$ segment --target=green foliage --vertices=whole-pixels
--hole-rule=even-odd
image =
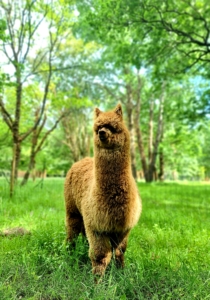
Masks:
[[[6,20],[2,19],[0,19],[0,40],[5,41],[6,39],[6,28],[7,30]]]
[[[112,1],[92,0],[85,3],[82,1],[78,1],[78,8],[81,14],[81,26],[79,32],[83,33],[90,38],[95,38],[104,42],[109,43],[113,40],[122,40],[122,44],[126,41],[126,37],[130,35],[130,44],[131,56],[138,47],[142,49],[145,48],[141,57],[141,50],[136,57],[138,62],[142,60],[138,57],[151,58],[164,62],[166,56],[172,66],[171,71],[174,67],[178,70],[188,68],[198,63],[205,66],[209,61],[209,43],[208,39],[209,33],[209,11],[208,0],[190,3],[183,1],[177,1],[167,0],[160,2],[156,0],[146,1],[127,1],[123,0],[117,1]],[[186,61],[180,61],[180,55]],[[175,65],[177,64],[179,59],[179,65]]]
[[[4,73],[1,69],[1,64],[0,66],[0,95],[2,92],[3,88],[5,85],[9,85],[10,84],[10,80],[9,75]],[[4,19],[0,19],[0,41],[2,42],[6,42],[8,38],[6,34],[7,25],[5,20]]]
[[[200,144],[202,148],[202,152],[199,158],[199,162],[201,167],[201,172],[204,172],[206,178],[210,178],[210,165],[208,162],[210,161],[210,157],[209,150],[208,150],[210,146],[210,125],[209,120],[208,122],[201,125],[200,132]]]
[[[191,180],[189,179],[200,180],[205,178],[200,177],[200,169],[201,165],[199,162],[203,156],[203,146],[204,148],[203,134],[198,130],[196,128],[192,129],[185,125],[180,126],[179,124],[173,123],[168,128],[163,141],[162,146],[164,150],[165,164],[165,174],[166,178],[173,179],[173,174],[174,170],[177,173],[175,177],[180,179]]]
[[[21,135],[25,133],[34,125],[35,113],[42,105],[50,68],[52,72],[46,98],[46,109],[47,121],[40,136],[39,141],[63,111],[71,111],[69,123],[77,129],[72,130],[75,136],[80,128],[74,120],[80,123],[78,111],[83,109],[90,115],[95,105],[105,110],[112,108],[119,101],[126,105],[126,85],[131,84],[133,90],[131,103],[135,108],[137,93],[137,73],[140,69],[142,85],[140,94],[142,102],[140,120],[145,145],[147,145],[148,137],[149,103],[154,100],[154,134],[157,130],[158,102],[163,82],[165,82],[164,139],[161,145],[165,156],[165,168],[168,175],[175,168],[183,178],[200,178],[209,177],[209,137],[208,122],[210,109],[209,76],[209,30],[210,10],[207,0],[190,2],[174,0],[165,0],[161,2],[154,0],[143,1],[131,0],[105,1],[101,0],[75,1],[58,0],[53,2],[37,1],[14,1],[10,3],[5,0],[1,0],[0,39],[1,60],[0,81],[0,91],[3,95],[3,105],[14,122],[15,117],[16,91],[15,77],[20,73],[23,85],[20,123],[19,130]],[[36,159],[36,168],[41,171],[45,165],[50,175],[65,173],[73,160],[73,152],[63,145],[64,134],[62,128],[58,126],[53,136],[49,138]],[[3,118],[0,118],[0,169],[9,170],[11,163],[11,137],[6,128]],[[26,170],[30,152],[31,136],[23,141],[20,168]],[[12,41],[17,55],[15,57],[11,47],[8,58],[5,53]],[[92,119],[86,121],[88,129],[92,127]],[[137,170],[142,168],[138,157]],[[125,74],[125,68],[129,69],[129,74]],[[82,134],[79,141],[83,141]]]
[[[12,145],[11,136],[9,131],[5,124],[0,117],[0,154],[0,172],[3,171],[7,171],[10,169],[11,161],[12,150],[11,145]]]
[[[64,241],[65,237],[63,191],[63,179],[46,179],[43,184],[30,184],[17,190],[13,198],[9,199],[5,181],[0,180],[1,197],[0,204],[0,230],[10,227],[21,226],[31,231],[31,235],[26,235],[22,237],[0,237],[0,270],[1,274],[0,285],[0,298],[4,300],[21,298],[26,299],[141,299],[209,299],[209,267],[210,261],[209,246],[209,229],[210,189],[209,185],[193,184],[139,184],[140,193],[143,200],[143,212],[139,223],[131,233],[126,254],[126,266],[124,270],[117,270],[112,263],[100,284],[95,286],[91,272],[91,265],[88,255],[88,244],[78,237],[76,251],[68,253]]]

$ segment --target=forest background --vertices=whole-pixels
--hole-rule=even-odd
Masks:
[[[21,176],[21,185],[25,184],[30,176],[64,176],[72,163],[88,155],[93,155],[92,131],[93,111],[96,106],[103,110],[111,109],[119,102],[123,104],[124,117],[130,132],[132,169],[134,177],[149,182],[156,180],[210,180],[210,90],[209,85],[210,71],[210,7],[208,1],[179,1],[165,0],[161,2],[154,0],[139,1],[133,0],[104,1],[100,0],[85,1],[47,0],[0,0],[0,175],[5,176],[10,184],[10,195],[14,190],[16,179]]]

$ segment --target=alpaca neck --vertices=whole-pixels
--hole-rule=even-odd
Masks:
[[[126,149],[113,151],[114,150],[102,149],[97,149],[95,152],[94,160],[95,168],[95,175],[96,181],[108,181],[114,184],[116,184],[116,182],[120,182],[121,177],[125,180],[125,175],[126,173],[128,177],[131,173],[131,170],[130,155],[129,151],[126,151]]]

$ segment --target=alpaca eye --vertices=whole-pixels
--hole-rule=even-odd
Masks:
[[[116,131],[115,128],[110,125],[104,125],[104,127],[111,131],[113,133],[117,132]]]
[[[96,130],[97,134],[99,131],[99,130],[103,128],[103,126],[98,126]]]

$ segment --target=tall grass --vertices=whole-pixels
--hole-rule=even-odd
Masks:
[[[31,182],[26,187],[18,188],[13,198],[9,199],[7,183],[0,179],[0,230],[21,226],[31,231],[31,235],[27,235],[20,237],[0,237],[0,299],[4,300],[15,299],[51,299],[122,299],[210,299],[210,185],[194,184],[138,184],[143,204],[143,212],[139,223],[131,233],[126,254],[126,267],[122,270],[117,270],[114,264],[110,264],[101,284],[95,285],[91,272],[91,265],[88,255],[88,244],[79,237],[77,241],[77,246],[74,252],[69,253],[64,242],[65,238],[63,188],[63,179],[47,179],[42,187]]]

